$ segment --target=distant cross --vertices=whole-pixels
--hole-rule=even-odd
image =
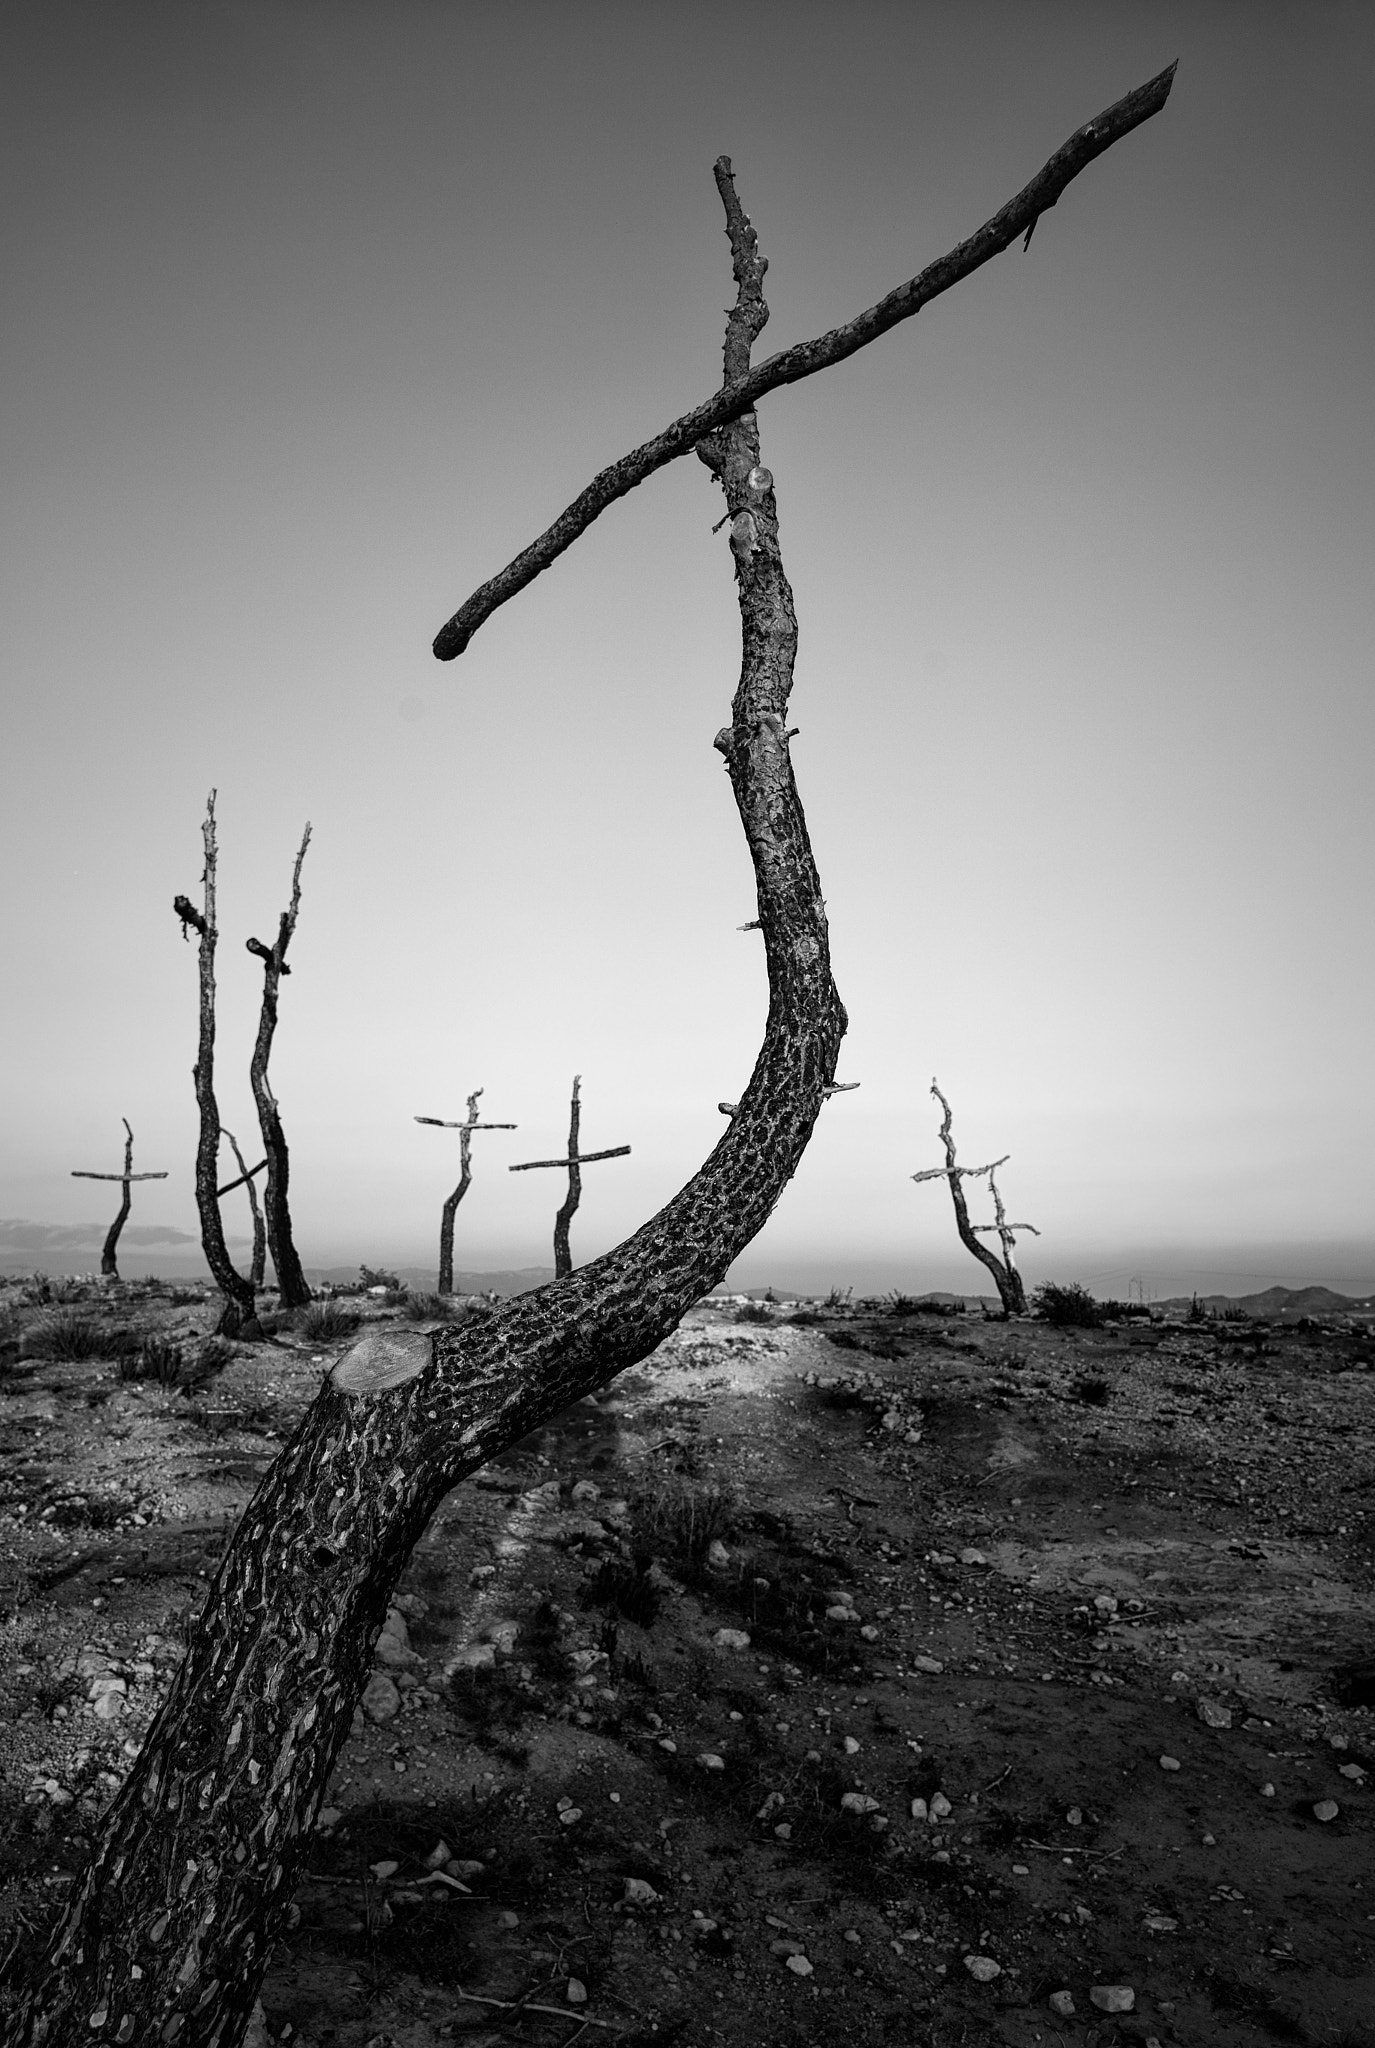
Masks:
[[[478,1121],[477,1102],[484,1089],[478,1088],[467,1099],[467,1117],[465,1121],[455,1122],[420,1116],[414,1118],[417,1123],[459,1131],[461,1169],[459,1182],[444,1204],[442,1212],[438,1292],[442,1295],[453,1293],[453,1240],[456,1211],[471,1182],[470,1144],[472,1132],[479,1130],[513,1130],[519,1127],[511,1123],[482,1123]]]
[[[580,1115],[580,1075],[574,1075],[567,1157],[526,1162],[510,1166],[511,1172],[543,1168],[566,1168],[569,1176],[568,1195],[555,1220],[554,1236],[555,1278],[567,1277],[573,1270],[569,1240],[569,1227],[581,1197],[581,1167],[599,1160],[628,1155],[631,1150],[629,1144],[581,1155],[578,1150]]]
[[[239,1169],[237,1178],[216,1189],[217,1200],[243,1184],[247,1189],[252,1219],[253,1239],[250,1279],[255,1289],[262,1286],[266,1260],[266,1230],[264,1216],[254,1184],[255,1177],[268,1167],[266,1158],[249,1170],[235,1135],[225,1127],[221,1126],[221,1136],[229,1142]]]
[[[71,1177],[93,1178],[100,1180],[119,1181],[122,1185],[122,1197],[120,1209],[109,1231],[102,1251],[101,1272],[103,1277],[118,1278],[116,1250],[119,1237],[130,1212],[131,1202],[130,1187],[132,1182],[169,1177],[167,1172],[133,1174],[132,1170],[133,1134],[127,1120],[122,1118],[126,1134],[124,1168],[122,1173],[101,1173],[82,1170],[72,1170]]]

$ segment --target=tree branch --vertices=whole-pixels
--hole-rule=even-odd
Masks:
[[[1026,186],[971,237],[851,321],[786,350],[749,370],[747,333],[758,334],[767,316],[760,286],[766,263],[758,254],[752,230],[735,200],[729,158],[720,158],[715,172],[727,214],[740,293],[725,343],[726,381],[721,389],[650,440],[599,473],[546,532],[468,598],[436,636],[432,651],[445,662],[461,654],[483,621],[551,565],[605,509],[661,467],[687,453],[711,433],[752,411],[766,392],[807,377],[850,356],[914,313],[1032,230],[1040,215],[1054,206],[1071,181],[1097,157],[1165,106],[1177,66],[1172,64],[1076,131]],[[737,250],[737,223],[731,207],[750,234]]]

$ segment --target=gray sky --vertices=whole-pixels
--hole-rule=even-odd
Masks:
[[[748,862],[713,740],[739,666],[731,560],[709,476],[689,459],[641,486],[444,668],[428,648],[445,617],[609,462],[715,386],[731,275],[710,165],[726,151],[770,262],[764,355],[852,315],[976,228],[1079,124],[1178,56],[1168,109],[1090,168],[1020,247],[850,362],[760,407],[801,625],[794,747],[851,1022],[838,1097],[743,1275],[966,1284],[942,1191],[906,1178],[937,1159],[932,1073],[954,1100],[962,1158],[1014,1155],[1002,1179],[1036,1278],[1216,1270],[1372,1286],[1371,610],[1371,10],[1363,5],[700,4],[14,3],[3,22],[4,875],[3,1214],[65,1224],[106,1212],[70,1167],[117,1167],[123,1115],[166,1182],[138,1192],[135,1220],[193,1229],[195,966],[169,902],[197,889],[205,792],[220,791],[222,1116],[248,1141],[247,1068],[261,975],[242,942],[273,935],[304,820],[315,826],[272,1075],[291,1142],[298,1232],[308,1261],[430,1257],[458,1146],[412,1115],[461,1116],[468,1091],[520,1131],[477,1140],[459,1266],[546,1262],[557,1178],[504,1169],[560,1149],[572,1072],[584,1075],[584,1143],[635,1150],[589,1172],[574,1254],[587,1258],[640,1222],[700,1163],[753,1064],[766,998]]]

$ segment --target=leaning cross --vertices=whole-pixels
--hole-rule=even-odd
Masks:
[[[440,1295],[453,1293],[453,1241],[456,1210],[471,1182],[470,1135],[477,1130],[511,1130],[519,1127],[511,1123],[482,1123],[478,1121],[477,1102],[484,1089],[478,1088],[467,1099],[467,1118],[462,1123],[421,1116],[413,1118],[417,1123],[460,1131],[460,1181],[444,1203],[442,1211],[438,1289]]]
[[[540,1168],[566,1167],[569,1177],[568,1196],[556,1216],[554,1234],[555,1276],[562,1279],[573,1272],[569,1240],[569,1227],[572,1217],[579,1205],[581,1193],[581,1166],[595,1161],[630,1154],[629,1144],[581,1155],[578,1150],[580,1115],[580,1075],[574,1075],[567,1156],[563,1158],[524,1162],[510,1166],[509,1171],[519,1171]]]
[[[101,1272],[103,1277],[118,1278],[116,1251],[117,1243],[131,1206],[130,1186],[131,1182],[168,1177],[168,1172],[132,1173],[133,1135],[127,1119],[122,1119],[126,1133],[124,1168],[122,1173],[100,1173],[73,1169],[70,1176],[115,1181],[122,1183],[122,1197],[120,1209],[109,1231],[102,1251]]]
[[[1004,1206],[994,1178],[994,1167],[1005,1162],[999,1161],[980,1171],[987,1172],[991,1194],[994,1202],[996,1220],[992,1225],[973,1225],[975,1234],[996,1234],[1002,1243],[1004,1258],[1009,1272],[1016,1271],[1015,1250],[1015,1233],[1024,1232],[1039,1236],[1041,1234],[1036,1226],[1006,1223]]]

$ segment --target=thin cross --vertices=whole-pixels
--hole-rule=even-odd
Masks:
[[[444,1204],[442,1212],[438,1290],[442,1296],[453,1292],[453,1236],[456,1211],[471,1182],[470,1144],[472,1132],[479,1130],[512,1130],[519,1127],[512,1123],[482,1123],[478,1121],[477,1100],[484,1091],[480,1087],[467,1098],[467,1118],[462,1123],[416,1115],[416,1123],[459,1131],[461,1168],[459,1182]]]
[[[979,1171],[987,1172],[995,1209],[995,1222],[990,1225],[973,1226],[975,1233],[996,1234],[1000,1239],[1007,1268],[1010,1272],[1016,1270],[1014,1232],[1027,1232],[1034,1235],[1041,1235],[1037,1227],[1024,1224],[1013,1225],[1006,1222],[1004,1206],[994,1178],[994,1167],[1005,1162],[997,1161],[992,1165]]]
[[[130,1186],[132,1182],[169,1177],[166,1171],[136,1174],[132,1172],[133,1134],[127,1120],[122,1118],[126,1135],[123,1173],[101,1173],[82,1170],[71,1170],[71,1176],[122,1182],[121,1207],[106,1239],[102,1252],[101,1272],[103,1276],[118,1278],[116,1252],[117,1242],[131,1207]]]
[[[555,1276],[561,1278],[570,1275],[573,1270],[569,1240],[569,1226],[581,1198],[581,1166],[600,1160],[630,1154],[631,1146],[625,1145],[584,1154],[578,1152],[580,1117],[580,1075],[574,1075],[567,1157],[526,1162],[509,1166],[511,1171],[561,1167],[566,1168],[569,1176],[568,1196],[556,1216],[554,1234]]]

